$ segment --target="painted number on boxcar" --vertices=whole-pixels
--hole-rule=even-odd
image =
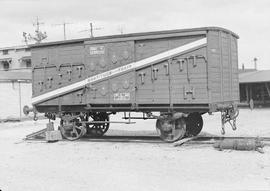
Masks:
[[[90,55],[103,55],[105,53],[105,49],[104,46],[91,46],[90,48],[89,46]]]
[[[128,93],[125,92],[123,93],[114,93],[114,97],[113,95],[115,101],[126,101],[130,100],[130,93],[126,92]]]

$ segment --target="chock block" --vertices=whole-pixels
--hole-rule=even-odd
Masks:
[[[53,142],[57,141],[62,140],[62,136],[60,131],[58,130],[54,130],[56,131],[46,131],[45,133],[46,137],[45,135],[46,139],[46,141],[49,142]]]
[[[54,131],[54,123],[52,122],[50,122],[46,124],[47,130],[48,131]]]

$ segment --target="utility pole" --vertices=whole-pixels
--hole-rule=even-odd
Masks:
[[[120,34],[124,34],[124,26],[123,25],[119,25],[118,28],[118,32],[119,30]]]
[[[93,38],[93,25],[90,21],[90,38]]]
[[[66,25],[72,24],[74,23],[68,23],[64,21],[63,23],[58,24],[54,24],[54,26],[63,26],[63,28],[64,40],[68,39],[66,37]]]
[[[85,31],[90,32],[90,38],[93,38],[94,36],[93,31],[96,30],[100,30],[103,28],[95,28],[94,29],[93,24],[94,23],[90,22],[90,29],[88,30],[83,30],[78,32],[87,32]]]
[[[40,29],[40,25],[43,25],[44,23],[39,21],[39,19],[37,16],[36,21],[37,22],[33,23],[33,27],[34,25],[36,27],[36,31],[39,31]]]
[[[90,38],[93,38],[94,37],[93,32],[93,30],[100,30],[103,28],[93,28],[93,24],[94,23],[90,22]]]

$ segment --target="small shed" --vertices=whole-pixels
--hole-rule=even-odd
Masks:
[[[31,71],[0,71],[0,120],[1,120],[9,118],[14,118],[19,119],[23,117],[22,110],[23,106],[25,105],[29,105],[31,102],[32,89],[31,78]]]
[[[253,101],[255,106],[270,106],[270,70],[263,70],[259,71],[255,71],[239,73],[240,94],[240,102],[243,103],[249,103],[252,98]]]

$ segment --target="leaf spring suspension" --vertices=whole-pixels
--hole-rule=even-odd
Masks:
[[[225,124],[228,123],[229,123],[233,130],[236,130],[237,129],[236,124],[236,118],[237,118],[239,114],[239,109],[235,106],[230,107],[232,108],[226,109],[221,111],[221,124],[222,122],[221,134],[224,135],[225,133]]]

